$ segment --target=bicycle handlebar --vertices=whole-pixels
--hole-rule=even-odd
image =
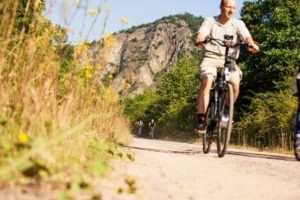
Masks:
[[[243,42],[236,43],[234,44],[230,41],[232,40],[224,40],[208,37],[202,42],[197,42],[196,41],[195,46],[200,46],[202,44],[206,44],[211,41],[215,41],[220,45],[224,47],[233,48],[243,45],[245,45],[247,49],[248,48],[254,48],[253,46],[247,43]]]

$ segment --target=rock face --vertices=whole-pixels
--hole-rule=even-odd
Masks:
[[[106,81],[113,88],[120,93],[132,96],[141,93],[146,89],[150,87],[154,87],[156,82],[155,79],[158,74],[168,72],[171,68],[173,63],[179,59],[184,53],[190,53],[196,50],[196,48],[193,44],[192,37],[195,33],[189,28],[188,24],[185,20],[178,18],[172,19],[166,18],[150,24],[131,29],[124,32],[117,33],[113,35],[114,41],[113,47],[110,49],[109,53],[103,54],[101,42],[96,43],[92,48],[93,55],[96,61],[95,65],[102,60],[106,60],[107,61],[104,67],[101,71],[101,79]]]

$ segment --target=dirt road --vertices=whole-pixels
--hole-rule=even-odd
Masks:
[[[229,151],[224,158],[219,158],[214,150],[209,154],[202,154],[202,145],[197,145],[164,141],[145,139],[134,139],[130,146],[135,155],[135,162],[117,162],[118,169],[115,173],[116,176],[130,177],[134,179],[133,187],[138,189],[134,194],[129,194],[120,189],[121,193],[117,196],[107,190],[102,191],[103,199],[117,199],[166,200],[170,199],[179,200],[196,200],[207,199],[212,200],[217,199],[228,200],[240,199],[247,200],[260,199],[267,200],[300,199],[300,162],[295,161],[294,157],[285,155],[244,151],[229,148]],[[121,188],[125,186],[120,185],[116,187]]]
[[[201,145],[196,145],[183,143],[144,139],[135,138],[128,147],[124,147],[124,151],[128,151],[134,155],[136,161],[131,161],[128,159],[117,159],[112,163],[114,169],[107,174],[107,177],[95,177],[93,191],[87,190],[82,193],[78,193],[70,199],[87,200],[93,199],[112,200],[200,200],[204,199],[209,200],[300,200],[300,162],[296,161],[293,156],[230,149],[224,158],[219,158],[214,148],[210,154],[203,154]],[[19,195],[14,191],[0,190],[0,200],[51,200],[58,199],[57,193],[61,188],[52,189],[54,188],[46,184],[37,189],[30,187],[28,191],[24,193],[19,191]],[[91,194],[99,194],[100,198],[91,198]]]

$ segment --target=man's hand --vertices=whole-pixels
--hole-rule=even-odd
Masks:
[[[254,54],[260,51],[259,46],[256,44],[251,36],[250,36],[246,38],[245,42],[249,44],[249,47],[246,49],[253,54]]]
[[[254,43],[253,44],[249,44],[249,47],[247,49],[250,53],[255,54],[259,52],[260,50],[259,51],[259,46]]]
[[[203,36],[199,33],[198,33],[196,38],[196,42],[195,45],[197,46],[204,47],[205,43],[204,45],[205,37]]]

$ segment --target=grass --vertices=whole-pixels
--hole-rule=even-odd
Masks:
[[[65,42],[66,31],[54,25],[42,16],[44,6],[42,1],[25,1],[25,6],[17,0],[0,2],[0,79],[1,83],[0,88],[0,175],[1,184],[16,188],[21,185],[40,180],[58,182],[71,185],[65,195],[73,195],[78,188],[85,188],[84,185],[89,185],[94,176],[101,177],[109,168],[109,159],[121,154],[117,143],[127,143],[131,138],[129,122],[123,115],[123,109],[117,94],[97,81],[97,75],[101,73],[101,67],[92,66],[93,60],[89,56],[89,45],[83,43],[73,46],[74,52],[70,51],[68,59],[60,55],[64,48],[69,45]],[[113,45],[109,43],[104,51],[110,51]],[[63,63],[67,69],[62,72],[61,68]]]

